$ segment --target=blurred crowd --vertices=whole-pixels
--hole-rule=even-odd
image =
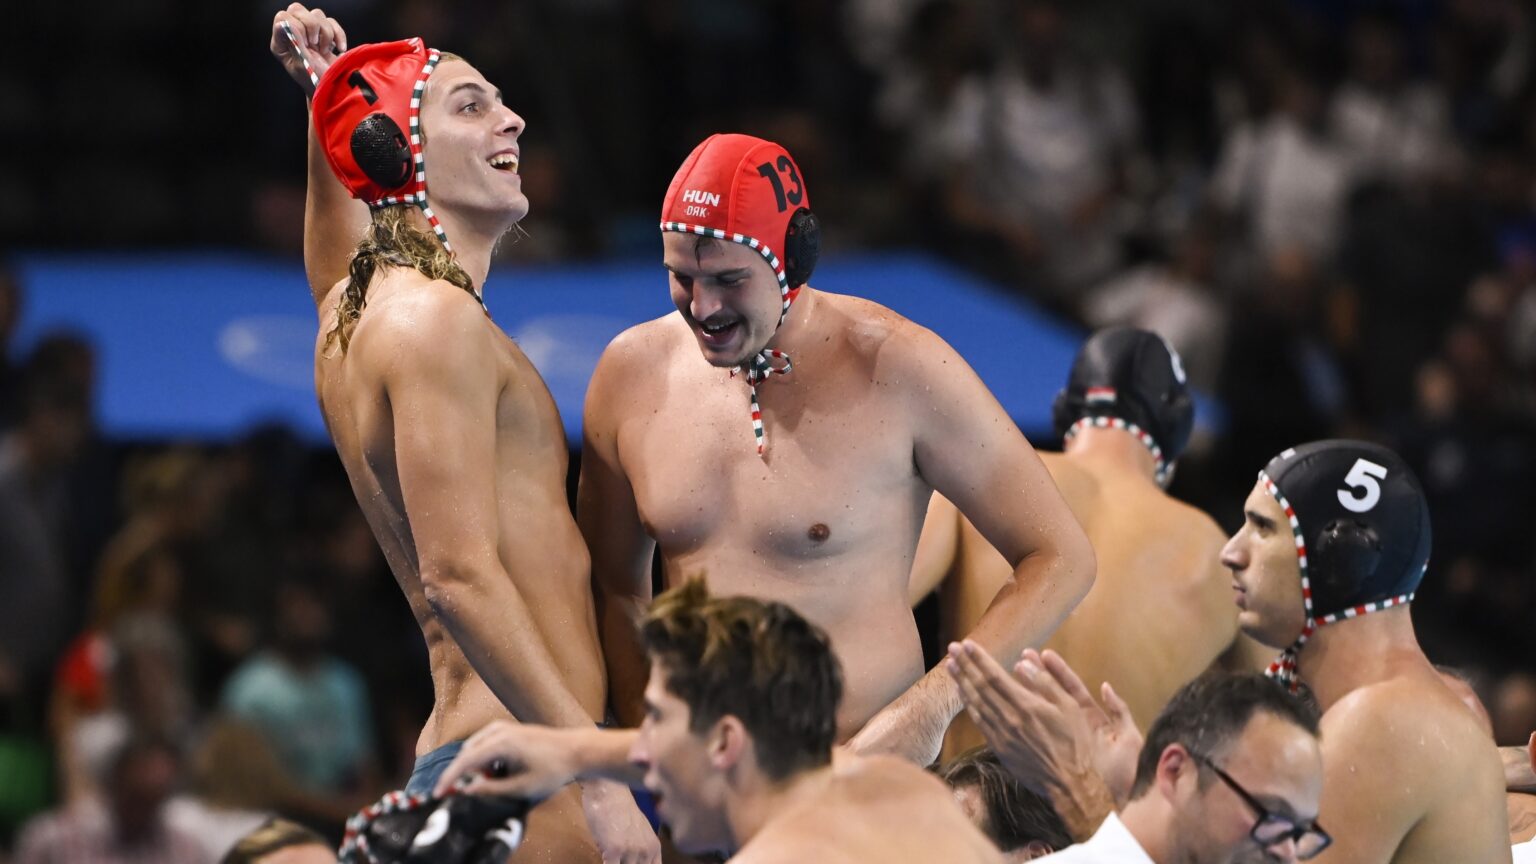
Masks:
[[[1414,616],[1430,659],[1467,669],[1492,711],[1500,744],[1521,744],[1536,722],[1536,210],[1536,5],[1522,0],[1240,0],[1078,0],[563,0],[556,2],[341,0],[325,7],[347,27],[352,43],[416,33],[477,63],[530,125],[522,144],[529,235],[499,253],[512,263],[654,253],[657,205],[677,160],[707,132],[732,129],[776,138],[799,157],[832,248],[923,248],[990,277],[998,289],[1088,327],[1128,323],[1163,333],[1224,413],[1182,464],[1172,489],[1233,528],[1248,484],[1231,483],[1289,444],[1334,435],[1380,439],[1406,456],[1430,495],[1436,545]],[[220,445],[104,440],[92,421],[98,358],[89,342],[66,332],[12,345],[26,286],[0,278],[0,848],[76,841],[101,824],[131,825],[164,811],[176,836],[214,840],[155,860],[208,860],[275,811],[334,832],[340,816],[403,777],[431,699],[423,644],[331,451],[312,451],[280,427]],[[38,76],[19,63],[0,75],[23,171],[0,200],[0,232],[24,248],[239,246],[292,257],[302,240],[304,104],[263,43],[276,4],[152,1],[109,5],[71,26],[70,62]]]

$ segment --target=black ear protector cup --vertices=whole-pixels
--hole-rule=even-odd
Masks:
[[[799,287],[808,281],[818,261],[821,243],[821,227],[818,219],[810,209],[801,207],[792,215],[786,233],[784,245],[784,264],[787,283],[790,288]]]
[[[357,164],[372,181],[386,188],[394,188],[404,185],[410,177],[413,159],[407,138],[396,122],[385,113],[373,113],[359,123],[351,135],[350,144],[351,153]]]
[[[1337,519],[1324,526],[1318,537],[1309,562],[1309,569],[1318,588],[1334,596],[1357,596],[1375,573],[1382,558],[1381,541],[1375,530],[1363,522],[1352,519]]]

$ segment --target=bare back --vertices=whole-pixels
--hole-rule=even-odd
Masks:
[[[822,794],[778,814],[731,860],[749,864],[781,864],[804,861],[850,864],[857,862],[890,862],[894,864],[1000,864],[1003,856],[966,817],[943,782],[912,765],[891,757],[871,757],[838,763],[833,781]]]
[[[1457,696],[1441,682],[1432,667],[1420,657],[1384,669],[1377,683],[1356,689],[1325,711],[1321,725],[1325,779],[1320,820],[1335,836],[1335,844],[1317,859],[1321,862],[1390,862],[1394,864],[1444,864],[1448,862],[1507,862],[1511,861],[1502,764],[1490,738]]]
[[[391,372],[415,361],[400,333],[448,311],[463,315],[462,304],[476,304],[465,292],[408,270],[394,269],[376,278],[346,353],[325,345],[342,291],[333,288],[320,307],[321,333],[316,345],[316,388],[325,419],[358,501],[427,640],[436,702],[418,743],[418,753],[467,737],[488,723],[511,715],[473,669],[428,602],[421,575],[418,530],[407,510],[401,479],[405,437],[424,434],[445,420],[432,416],[400,417],[400,406],[413,395],[391,390]],[[485,363],[494,366],[497,394],[482,406],[484,423],[495,425],[494,460],[472,468],[494,476],[494,551],[527,603],[539,633],[571,692],[595,718],[601,718],[604,678],[593,621],[588,557],[565,497],[568,451],[557,409],[540,376],[515,344],[484,315]],[[447,495],[453,509],[478,507],[478,502],[453,500],[450,490],[434,490]]]
[[[1174,692],[1206,669],[1231,645],[1238,629],[1229,578],[1218,558],[1225,537],[1207,515],[1162,493],[1149,478],[1113,471],[1061,453],[1042,453],[1041,457],[1092,543],[1099,564],[1095,586],[1048,641],[1094,692],[1107,680],[1128,704],[1139,727],[1145,730]],[[959,638],[973,627],[1013,569],[949,503],[936,497],[929,520],[957,520],[953,561],[940,589],[943,639]],[[959,716],[953,724],[944,748],[947,758],[984,742],[966,715]]]

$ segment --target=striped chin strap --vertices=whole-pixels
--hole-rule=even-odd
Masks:
[[[1160,486],[1166,486],[1170,472],[1170,466],[1166,461],[1160,447],[1152,436],[1137,425],[1118,417],[1102,415],[1098,416],[1084,416],[1072,424],[1063,435],[1064,441],[1069,441],[1085,428],[1114,429],[1129,433],[1146,448],[1154,461],[1155,482]],[[1093,387],[1089,391],[1091,401]]]
[[[1258,475],[1266,490],[1282,507],[1293,533],[1300,567],[1301,583],[1305,612],[1305,621],[1301,634],[1266,668],[1266,675],[1283,684],[1292,693],[1298,692],[1300,688],[1297,666],[1300,651],[1312,635],[1322,626],[1412,602],[1412,593],[1354,606],[1320,616],[1315,615],[1308,571],[1305,541],[1294,509],[1266,472],[1260,471]]]
[[[743,374],[749,386],[750,417],[758,456],[766,456],[766,437],[758,393],[758,385],[774,375],[783,375],[793,371],[793,363],[785,352],[767,347],[731,370],[731,378]],[[789,287],[783,262],[769,247],[753,237],[689,223],[666,221],[659,224],[663,232],[689,233],[742,244],[757,251],[767,261],[777,277],[781,293],[781,315],[777,326],[782,327],[792,304],[800,289]]]

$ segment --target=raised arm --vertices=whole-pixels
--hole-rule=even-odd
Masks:
[[[910,400],[907,416],[914,418],[914,457],[921,476],[958,508],[1015,569],[968,637],[1005,662],[1012,662],[1026,646],[1040,646],[1091,588],[1095,565],[1092,547],[1034,450],[982,382],[954,350],[931,332],[915,328],[900,351],[890,352]],[[944,730],[962,707],[955,684],[941,664],[875,717],[852,742],[856,749],[896,752],[924,765],[937,755]]]
[[[318,143],[312,120],[308,125],[307,188],[304,234],[304,253],[306,273],[317,307],[336,285],[346,277],[353,253],[369,221],[368,207],[351,196],[333,174]],[[339,23],[319,10],[310,10],[295,2],[274,17],[270,50],[309,98],[315,89],[309,73],[321,76],[334,58],[347,50],[346,36]]]
[[[641,523],[634,492],[620,462],[617,431],[625,400],[632,398],[625,386],[626,347],[630,335],[623,334],[605,351],[590,382],[584,412],[584,433],[577,508],[578,524],[590,550],[598,621],[608,674],[611,708],[622,725],[634,727],[643,720],[643,695],[649,669],[637,627],[652,599],[652,561],[655,544]]]
[[[381,364],[395,433],[395,458],[402,497],[416,547],[421,581],[428,602],[475,670],[505,706],[520,720],[556,726],[591,726],[593,719],[566,687],[562,675],[536,627],[526,602],[498,555],[500,505],[494,470],[500,384],[498,366],[485,360],[497,350],[481,308],[461,290],[438,281],[395,301],[416,306],[375,319],[366,354],[353,360]]]

